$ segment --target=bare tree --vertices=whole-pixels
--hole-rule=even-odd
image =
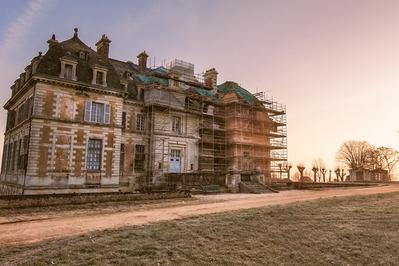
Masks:
[[[336,176],[336,180],[339,181],[340,181],[340,169],[338,168],[336,168],[334,172],[335,172]]]
[[[343,143],[339,149],[336,155],[337,161],[343,163],[347,168],[352,169],[357,169],[364,168],[367,166],[370,154],[371,145],[365,141],[348,141]]]
[[[303,182],[303,173],[306,167],[305,168],[304,164],[299,164],[298,163],[297,168],[300,174],[300,181]]]
[[[279,170],[279,175],[281,181],[282,178],[282,174],[283,164],[281,163],[278,164]]]
[[[388,171],[388,175],[391,179],[391,175],[393,170],[398,163],[399,156],[399,152],[391,148],[383,147],[379,147],[375,150],[377,150],[378,156],[378,165],[381,166],[380,169],[383,169]]]
[[[322,174],[324,184],[326,181],[326,177],[325,179],[326,172],[327,170],[323,167],[324,168],[320,169],[321,174]]]
[[[312,170],[314,177],[314,182],[317,182],[317,176],[318,168],[314,165],[311,170]]]
[[[345,169],[341,168],[343,169],[337,169],[340,170],[339,175],[340,179],[341,177],[341,182],[342,182],[346,181],[344,180],[345,174]]]
[[[292,167],[291,163],[287,163],[285,167],[285,169],[287,172],[287,177],[289,181],[290,179],[290,172]]]

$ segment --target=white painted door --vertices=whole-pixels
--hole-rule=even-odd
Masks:
[[[170,172],[173,173],[180,173],[181,171],[181,152],[182,151],[173,149],[171,150],[170,159]]]

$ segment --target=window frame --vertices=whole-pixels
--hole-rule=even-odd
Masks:
[[[86,160],[86,170],[89,172],[100,172],[102,168],[102,164],[103,146],[103,140],[98,138],[89,138],[87,143]]]
[[[145,170],[145,162],[146,158],[145,153],[145,145],[141,144],[137,144],[135,145],[134,164],[134,171],[137,172],[144,172]]]
[[[71,64],[67,63],[65,63],[64,70],[64,78],[69,80],[73,80],[73,67],[75,67]],[[70,72],[68,70],[69,68]]]
[[[110,124],[111,114],[111,106],[107,103],[88,100],[85,103],[84,121],[86,122],[100,124],[104,124],[108,125]]]
[[[122,112],[122,119],[121,123],[122,129],[126,129],[127,123],[127,114],[126,112]]]
[[[179,134],[182,134],[182,117],[178,116],[172,116],[172,132]]]
[[[97,70],[96,73],[95,81],[97,85],[103,85],[105,84],[104,81],[105,72],[100,70]]]
[[[143,113],[137,113],[136,116],[136,130],[142,132],[145,130],[144,117]]]

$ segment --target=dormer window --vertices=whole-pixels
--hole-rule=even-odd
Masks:
[[[92,84],[104,86],[107,86],[106,75],[107,77],[107,69],[101,66],[97,65],[96,64],[93,68],[93,75]]]
[[[97,71],[96,74],[96,84],[100,85],[104,85],[104,72],[100,71]]]
[[[69,57],[68,58],[64,57],[60,59],[61,63],[61,67],[60,76],[58,77],[66,79],[77,81],[76,70],[77,61]]]
[[[64,78],[67,79],[72,79],[72,76],[73,66],[69,64],[65,64],[65,69]]]

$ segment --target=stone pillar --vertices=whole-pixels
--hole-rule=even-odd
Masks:
[[[241,181],[241,176],[239,172],[238,171],[230,170],[226,176],[226,185],[229,191],[232,192],[239,192],[239,185]]]

